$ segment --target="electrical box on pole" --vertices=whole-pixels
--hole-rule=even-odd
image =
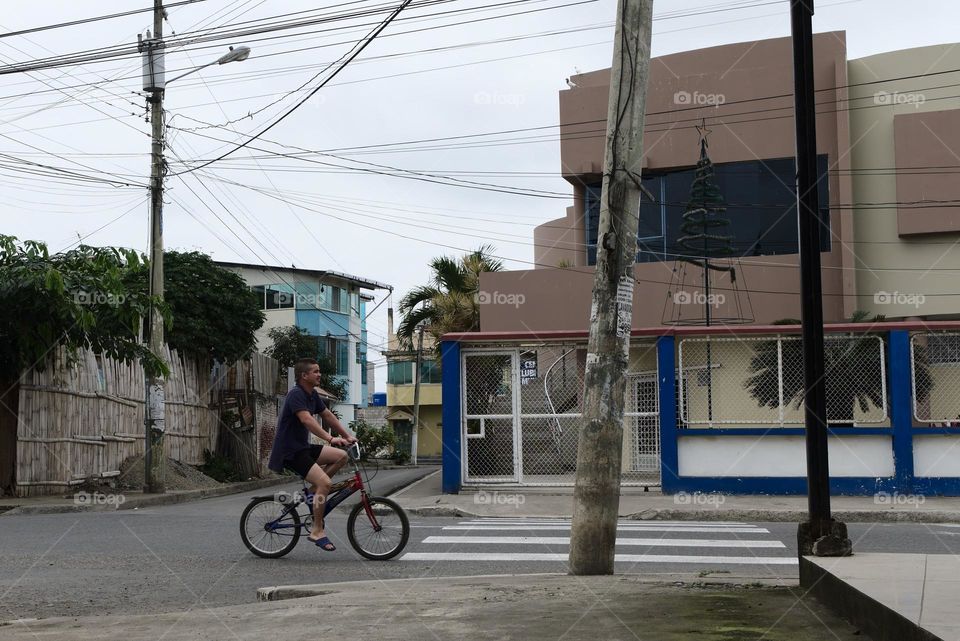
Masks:
[[[152,93],[163,91],[165,87],[165,73],[164,44],[161,38],[151,38],[148,31],[148,38],[140,39],[139,46],[142,57],[142,75],[143,91]]]

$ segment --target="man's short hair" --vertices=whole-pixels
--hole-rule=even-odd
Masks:
[[[318,365],[318,361],[312,358],[302,358],[297,360],[294,366],[294,374],[296,382],[298,385],[303,375],[308,372],[314,365]]]

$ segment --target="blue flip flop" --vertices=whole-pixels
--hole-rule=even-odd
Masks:
[[[307,540],[313,543],[325,551],[331,552],[336,550],[335,545],[331,542],[329,538],[325,536],[319,539],[314,539],[307,535]]]

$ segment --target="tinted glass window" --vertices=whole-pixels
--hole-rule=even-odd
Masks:
[[[723,196],[726,209],[723,215],[731,224],[719,233],[733,236],[734,255],[743,257],[798,253],[794,158],[714,164],[714,180]],[[694,168],[643,175],[642,182],[648,193],[641,197],[638,227],[638,262],[674,261],[681,255],[691,255],[692,250],[680,246],[678,241],[684,234],[681,227],[694,176]],[[589,264],[595,264],[599,221],[600,185],[593,185],[586,188],[586,227]],[[829,215],[828,164],[825,154],[818,157],[818,196],[821,218],[826,226],[821,229],[821,251],[830,251]]]

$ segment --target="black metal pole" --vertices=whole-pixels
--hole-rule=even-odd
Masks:
[[[843,524],[835,524],[831,517],[829,481],[826,398],[820,247],[820,225],[818,190],[812,19],[814,0],[791,0],[791,14],[794,72],[798,219],[801,285],[801,307],[805,397],[804,401],[805,417],[809,523],[801,525],[799,533],[801,553],[821,554],[813,544],[828,536],[835,545],[824,545],[822,554],[831,556],[851,553]]]

